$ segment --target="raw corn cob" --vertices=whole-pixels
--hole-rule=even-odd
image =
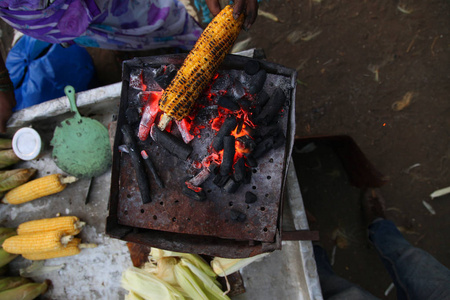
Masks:
[[[183,64],[169,86],[164,91],[159,103],[159,107],[164,113],[158,125],[160,130],[164,130],[172,118],[180,121],[190,113],[195,101],[208,84],[209,84],[226,55],[228,54],[241,30],[244,19],[244,15],[242,13],[236,21],[233,16],[233,7],[228,5],[214,18],[206,28],[186,58]]]
[[[78,217],[74,216],[63,216],[61,217],[49,218],[25,222],[19,225],[16,232],[20,235],[34,233],[38,232],[55,231],[61,231],[68,235],[75,235],[79,233],[84,226],[86,222],[81,222]]]
[[[66,188],[67,183],[70,183],[76,181],[76,178],[71,176],[66,177],[61,174],[51,174],[28,182],[17,187],[13,189],[6,193],[2,200],[3,203],[14,204],[21,204],[27,202],[46,196],[54,194],[60,192]]]
[[[96,244],[82,244],[80,238],[75,238],[67,244],[67,246],[57,250],[31,253],[21,255],[25,258],[29,260],[44,260],[53,258],[71,256],[79,254],[83,248],[93,248],[97,246]]]
[[[28,254],[38,252],[51,251],[61,249],[67,245],[74,237],[70,235],[66,235],[61,231],[49,231],[47,232],[43,232],[20,235],[13,236],[5,240],[3,244],[3,249],[8,252],[14,254]]]

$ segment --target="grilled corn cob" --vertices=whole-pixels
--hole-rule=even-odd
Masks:
[[[28,182],[17,187],[13,189],[6,193],[2,200],[3,203],[14,204],[21,204],[27,202],[46,196],[54,194],[60,192],[65,189],[67,183],[75,182],[76,178],[71,176],[65,177],[60,174],[51,174]]]
[[[160,130],[164,130],[171,119],[174,118],[179,121],[188,115],[193,106],[195,101],[201,93],[210,82],[226,55],[231,49],[241,29],[245,17],[242,13],[236,21],[233,16],[233,7],[228,5],[211,21],[202,34],[178,71],[176,76],[168,87],[164,91],[158,106],[164,113],[158,125]]]
[[[44,260],[53,258],[71,256],[79,254],[83,248],[93,248],[98,246],[95,244],[82,244],[80,238],[75,238],[69,242],[66,246],[60,249],[51,251],[39,252],[31,253],[21,255],[25,258],[29,260]]]
[[[65,216],[61,217],[49,218],[43,219],[30,221],[20,224],[17,229],[17,233],[20,235],[33,233],[37,232],[52,231],[61,231],[68,235],[75,235],[79,233],[85,224],[85,223],[80,221],[78,217],[74,216]]]
[[[28,254],[38,252],[51,251],[61,249],[67,245],[74,237],[70,235],[66,235],[61,231],[50,231],[48,232],[43,232],[20,235],[13,236],[5,240],[3,244],[3,249],[9,253],[16,254]]]

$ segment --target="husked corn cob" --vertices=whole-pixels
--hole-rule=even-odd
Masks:
[[[61,257],[71,256],[79,254],[83,248],[93,248],[97,246],[96,244],[82,244],[80,238],[75,238],[67,244],[67,246],[57,250],[41,252],[31,253],[21,255],[25,258],[29,260],[43,260]]]
[[[3,249],[9,253],[18,254],[28,254],[38,252],[51,251],[61,249],[67,245],[74,237],[70,235],[66,235],[61,231],[49,231],[47,232],[33,233],[29,234],[19,235],[13,236],[5,240],[3,244]]]
[[[54,194],[60,192],[65,189],[67,183],[75,182],[76,178],[71,176],[65,177],[61,174],[53,174],[38,178],[23,184],[13,189],[6,193],[2,200],[3,203],[14,204],[21,204],[27,202],[46,196]]]
[[[170,120],[174,118],[179,121],[189,114],[196,100],[204,89],[209,84],[226,55],[231,49],[236,39],[240,32],[244,19],[244,15],[242,13],[236,21],[233,16],[233,7],[228,5],[210,22],[186,58],[183,64],[170,84],[164,91],[159,103],[159,107],[164,113],[158,125],[159,129],[164,130]]]
[[[74,216],[63,216],[61,217],[49,218],[25,222],[19,225],[16,232],[20,235],[38,232],[53,231],[61,231],[68,235],[75,235],[79,233],[83,227],[84,227],[85,223],[80,221],[78,217]]]

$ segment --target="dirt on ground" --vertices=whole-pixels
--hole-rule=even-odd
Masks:
[[[260,9],[277,17],[280,22],[275,22],[273,16],[259,15],[257,21],[242,39],[250,38],[249,47],[263,48],[268,60],[298,70],[296,98],[296,134],[298,139],[309,137],[347,135],[353,139],[371,163],[389,180],[380,190],[385,199],[388,218],[392,219],[411,243],[427,251],[446,266],[450,267],[449,231],[450,195],[431,200],[430,195],[433,191],[450,186],[450,2],[445,0],[429,1],[357,1],[272,0],[261,2]],[[338,236],[338,244],[333,259],[336,273],[365,288],[378,297],[385,299],[395,299],[395,289],[387,297],[383,294],[392,281],[383,267],[374,250],[367,242],[359,201],[361,190],[351,186],[335,153],[326,147],[317,147],[316,151],[302,156],[294,151],[294,158],[306,207],[316,219],[312,226],[320,230],[322,243],[331,257]],[[424,206],[423,201],[431,205],[434,214]]]

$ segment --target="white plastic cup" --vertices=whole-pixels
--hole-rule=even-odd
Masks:
[[[12,147],[14,152],[20,159],[25,160],[32,160],[39,157],[43,149],[43,143],[39,133],[35,130],[29,127],[25,127],[18,130],[14,135],[12,141]]]

